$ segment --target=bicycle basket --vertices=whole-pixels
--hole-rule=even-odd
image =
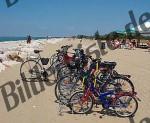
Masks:
[[[49,58],[41,58],[41,61],[43,65],[47,65],[49,61]]]

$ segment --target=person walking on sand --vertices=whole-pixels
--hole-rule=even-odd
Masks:
[[[136,41],[134,40],[132,41],[133,49],[137,48],[136,47]]]
[[[27,44],[30,44],[32,39],[30,35],[27,37]]]

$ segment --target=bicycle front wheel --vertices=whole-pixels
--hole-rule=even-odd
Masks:
[[[20,75],[22,79],[22,80],[27,81],[29,82],[34,81],[38,79],[41,79],[42,76],[41,73],[42,68],[40,64],[37,62],[33,60],[30,60],[26,61],[21,64],[20,71]]]
[[[92,100],[94,99],[90,96],[88,96],[85,100],[84,97],[84,92],[80,91],[81,92],[77,92],[71,96],[73,97],[70,98],[69,105],[70,103],[70,108],[74,113],[79,114],[86,114],[90,112],[92,110],[94,101]]]
[[[136,112],[138,108],[138,103],[136,99],[134,99],[136,98],[128,95],[124,96],[122,96],[118,98],[115,102],[115,111],[118,116],[123,117],[133,117]]]

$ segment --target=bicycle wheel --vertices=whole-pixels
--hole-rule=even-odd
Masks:
[[[54,70],[58,73],[63,67],[65,67],[67,66],[59,61],[56,61],[55,64],[54,68],[56,69]]]
[[[118,98],[115,102],[115,110],[116,114],[120,117],[133,117],[136,112],[138,108],[138,102],[137,101],[134,97],[127,95],[123,96],[122,96]]]
[[[126,77],[122,77],[124,76],[116,78],[115,79],[115,83],[119,86],[120,84],[121,88],[122,91],[130,92],[134,93],[135,89],[133,84],[131,80]]]
[[[29,82],[34,81],[38,79],[41,79],[42,76],[41,73],[42,68],[40,64],[37,62],[33,60],[30,60],[26,61],[21,64],[20,71],[20,75],[22,79],[22,80],[27,81]]]
[[[89,95],[87,99],[84,99],[84,92],[80,91],[81,92],[76,92],[76,93],[72,95],[69,102],[70,108],[74,113],[79,114],[86,114],[90,113],[91,109],[92,111],[94,100],[93,102],[93,98],[90,96]]]
[[[70,99],[71,94],[75,92],[75,91],[79,91],[82,90],[82,81],[78,79],[72,74],[73,75],[67,75],[60,79],[55,86],[55,95],[58,101],[60,96],[60,95],[65,97],[66,99]]]
[[[73,88],[75,83],[72,82],[73,80],[74,79],[69,76],[67,76],[65,77],[59,80],[61,81],[58,82],[58,86],[59,94],[67,99],[70,99],[71,93],[73,92]]]
[[[57,58],[58,60],[57,54],[53,54],[50,58],[50,65],[54,64],[55,61],[56,63]]]
[[[116,90],[120,89],[118,90],[128,92],[134,93],[134,86],[131,80],[125,77],[116,77],[118,78],[114,78],[111,82],[107,82],[103,85],[101,90],[103,91],[101,92],[105,92],[109,90],[113,90],[118,89]]]
[[[61,65],[59,62],[60,61],[55,60],[57,61],[53,62],[54,63],[50,65],[50,68],[53,73],[56,73]]]
[[[57,74],[57,79],[59,79],[65,76],[70,74],[71,72],[68,67],[64,66],[61,68],[60,68]]]
[[[58,101],[60,96],[59,87],[58,89],[59,82],[57,82],[55,86],[55,96]]]

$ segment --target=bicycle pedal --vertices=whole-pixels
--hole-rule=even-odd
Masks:
[[[48,77],[48,73],[45,71],[43,72],[42,73],[43,77],[46,78]]]

